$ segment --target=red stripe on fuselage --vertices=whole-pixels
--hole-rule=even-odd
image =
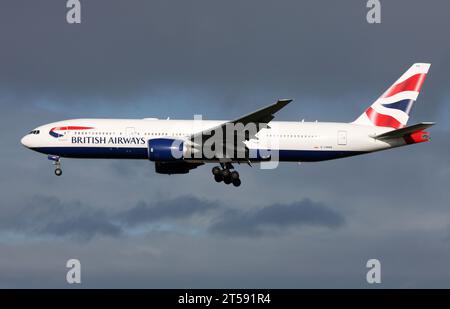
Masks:
[[[385,98],[389,97],[401,92],[406,91],[415,91],[419,92],[421,88],[426,77],[426,73],[420,73],[410,77],[404,81],[400,83],[394,85],[385,92],[382,97]]]
[[[93,129],[93,127],[76,126],[67,126],[65,127],[56,127],[51,129],[51,131],[56,130],[60,131],[73,130],[82,130]]]
[[[377,126],[387,127],[391,127],[396,129],[404,127],[402,126],[404,125],[391,116],[383,114],[376,112],[373,108],[369,107],[366,111],[366,114],[373,124]]]

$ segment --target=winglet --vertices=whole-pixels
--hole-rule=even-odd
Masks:
[[[292,102],[294,100],[290,99],[278,99],[276,103],[274,104],[279,108],[272,113],[274,113],[279,110],[286,106],[288,104]]]
[[[284,106],[293,101],[293,99],[278,99],[277,103],[285,104],[282,106]]]

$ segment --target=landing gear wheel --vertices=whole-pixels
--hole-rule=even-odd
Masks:
[[[216,176],[221,174],[221,168],[218,166],[216,166],[212,168],[212,173],[215,177]]]
[[[241,185],[241,181],[238,177],[236,180],[235,178],[232,182],[235,187],[239,187]]]
[[[241,184],[240,176],[238,172],[234,169],[233,165],[229,162],[227,163],[220,163],[220,167],[216,166],[212,168],[212,173],[216,182],[220,182],[223,181],[226,185],[232,184],[236,187],[240,186]]]
[[[222,175],[224,179],[229,178],[230,174],[230,170],[228,169],[223,169],[222,171]]]
[[[62,169],[58,168],[56,168],[54,172],[56,176],[61,176],[62,174]]]

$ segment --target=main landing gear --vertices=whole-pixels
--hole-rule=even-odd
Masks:
[[[240,186],[241,184],[239,173],[236,171],[231,163],[221,163],[221,167],[217,166],[213,167],[212,172],[213,175],[216,182],[220,182],[222,181],[227,185],[231,183],[236,187]]]
[[[54,164],[55,168],[54,172],[56,176],[62,176],[61,161],[59,156],[49,155],[48,154],[48,159],[52,161],[53,161],[53,166]]]

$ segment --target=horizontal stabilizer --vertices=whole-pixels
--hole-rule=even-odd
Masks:
[[[376,139],[384,139],[401,138],[416,132],[421,131],[434,125],[436,123],[432,122],[423,122],[421,123],[420,123],[391,131],[375,136],[373,137]]]

